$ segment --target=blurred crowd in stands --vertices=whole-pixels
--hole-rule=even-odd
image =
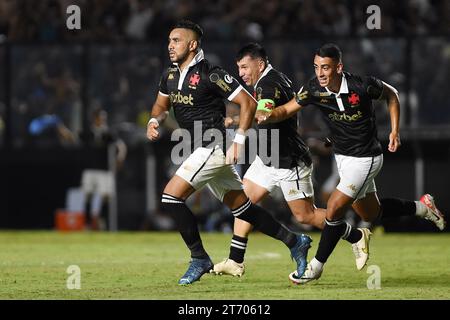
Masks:
[[[398,1],[382,0],[256,0],[217,0],[212,2],[208,0],[43,0],[36,1],[24,0],[0,0],[0,38],[16,41],[29,41],[96,40],[134,40],[165,39],[167,35],[160,30],[166,30],[176,21],[182,18],[189,17],[203,26],[208,39],[234,40],[249,39],[259,40],[270,38],[294,38],[300,36],[347,35],[364,35],[369,33],[365,22],[368,16],[365,9],[370,5],[376,4],[381,8],[382,28],[371,33],[382,35],[450,35],[450,2],[446,0],[402,0]],[[73,3],[81,8],[82,18],[82,30],[77,32],[70,32],[65,26],[66,8]]]
[[[156,95],[161,72],[169,64],[164,42],[155,42],[156,45],[138,44],[96,44],[88,47],[84,45],[11,45],[10,113],[11,137],[13,147],[27,147],[36,140],[30,138],[28,127],[31,120],[44,114],[57,114],[70,130],[78,133],[83,127],[83,113],[88,114],[96,109],[103,109],[109,113],[109,126],[128,134],[128,143],[133,144],[145,141],[145,129],[150,109]],[[407,64],[409,47],[404,39],[377,38],[373,39],[341,39],[337,41],[344,53],[344,63],[346,71],[374,75],[393,85],[399,90],[403,108],[402,124],[404,128],[435,125],[448,125],[450,121],[450,110],[447,106],[446,87],[449,78],[450,62],[450,45],[443,39],[423,39],[412,44],[411,64]],[[301,44],[291,41],[268,41],[262,42],[267,48],[272,65],[287,74],[293,81],[294,89],[298,90],[302,84],[313,75],[312,60],[313,51],[320,45],[320,40],[304,40]],[[236,43],[213,43],[204,43],[206,57],[223,67],[238,78],[234,56],[240,46]],[[306,108],[302,113],[302,129],[309,132],[322,130],[316,108]],[[381,128],[389,126],[387,108],[382,106],[377,109],[377,119]],[[5,86],[0,86],[0,118],[5,115]],[[0,69],[7,62],[0,57]],[[5,125],[0,123],[0,135]],[[423,55],[430,58],[424,60]]]

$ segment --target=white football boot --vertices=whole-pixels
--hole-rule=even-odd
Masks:
[[[446,223],[444,217],[444,216],[436,206],[434,200],[434,198],[429,194],[425,194],[420,198],[420,202],[422,202],[427,208],[427,213],[426,213],[424,218],[433,222],[441,231],[444,230]]]
[[[357,242],[353,244],[352,245],[352,249],[355,256],[356,266],[358,270],[362,270],[366,264],[369,257],[369,244],[370,238],[372,234],[370,230],[366,228],[358,228],[358,230],[360,230],[362,234],[362,238]]]
[[[219,263],[214,265],[214,269],[210,271],[218,275],[229,275],[241,277],[245,272],[245,267],[244,263],[238,263],[231,259],[225,259],[225,260]]]
[[[316,280],[320,278],[322,273],[323,269],[317,270],[313,269],[310,263],[308,263],[306,270],[303,275],[303,276],[299,278],[298,275],[297,271],[295,271],[290,274],[289,275],[289,279],[295,284],[305,284],[313,280]]]

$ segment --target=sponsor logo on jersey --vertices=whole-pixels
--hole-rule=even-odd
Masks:
[[[189,96],[185,96],[178,92],[177,94],[173,93],[171,93],[169,97],[170,101],[172,104],[177,103],[194,106],[193,105],[193,97],[190,93]]]
[[[293,196],[299,194],[299,191],[295,189],[291,189],[288,194],[289,196]]]
[[[333,113],[328,115],[329,118],[333,121],[344,121],[351,122],[356,121],[361,118],[363,117],[363,115],[361,111],[357,111],[359,112],[352,115],[344,114],[346,113],[340,114],[336,112]]]
[[[354,192],[358,191],[357,190],[356,187],[352,184],[348,185],[347,187]]]
[[[169,73],[168,78],[168,80],[173,80],[174,78],[174,77],[173,73]]]

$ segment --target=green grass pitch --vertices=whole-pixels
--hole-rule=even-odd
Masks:
[[[188,252],[178,233],[135,232],[103,233],[81,232],[77,233],[1,231],[0,236],[0,299],[102,299],[203,300],[264,299],[271,300],[338,299],[450,299],[450,234],[385,234],[377,231],[372,238],[370,249],[371,253],[368,265],[377,265],[380,271],[380,289],[368,289],[367,282],[372,283],[367,267],[361,271],[356,270],[351,247],[347,242],[341,240],[327,264],[321,279],[303,286],[295,286],[288,281],[288,274],[295,269],[295,264],[290,260],[289,251],[283,244],[258,233],[250,235],[246,258],[246,274],[241,278],[225,276],[204,275],[199,282],[187,287],[178,286],[177,281],[186,270],[189,259]],[[231,234],[202,233],[203,241],[215,264],[228,256]],[[66,272],[70,265],[77,265],[80,269],[80,289],[67,289],[67,279],[72,275]],[[317,248],[320,233],[311,233],[314,240],[309,259],[313,256]]]

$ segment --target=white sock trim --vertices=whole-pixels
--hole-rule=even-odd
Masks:
[[[233,243],[232,242],[230,246],[233,247],[240,249],[245,251],[246,250],[246,246],[241,246],[237,244]]]
[[[352,227],[349,223],[345,222],[346,224],[346,229],[342,237],[342,239],[347,240],[347,239],[350,234]]]
[[[251,202],[249,198],[248,201],[241,206],[231,211],[233,215],[233,216],[237,217],[245,211],[250,207],[252,203]]]

